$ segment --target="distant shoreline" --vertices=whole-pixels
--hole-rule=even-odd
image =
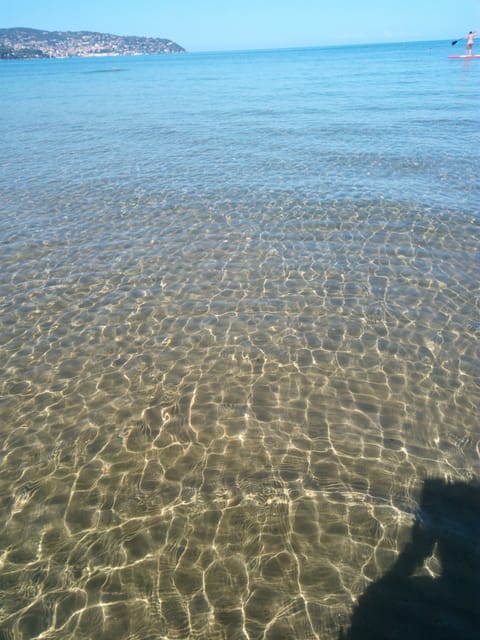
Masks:
[[[182,46],[169,39],[134,36],[124,36],[95,32],[84,31],[74,32],[48,31],[26,28],[0,29],[0,60],[45,59],[81,58],[96,57],[167,54],[187,52]]]
[[[1,50],[0,51],[0,62],[16,62],[42,60],[76,60],[74,59],[82,60],[106,58],[135,57],[162,55],[178,55],[173,52],[170,54],[164,54],[160,53],[156,54],[134,53],[105,53],[76,55],[56,56],[43,56],[39,55],[27,56],[22,56],[2,57]]]

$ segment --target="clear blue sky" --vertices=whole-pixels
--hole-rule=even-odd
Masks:
[[[122,35],[142,35],[170,38],[190,51],[309,46],[395,41],[456,39],[470,30],[480,30],[480,0],[329,0],[0,0],[0,27],[25,26],[50,30],[87,30],[114,33]]]

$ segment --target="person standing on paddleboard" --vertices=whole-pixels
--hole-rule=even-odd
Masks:
[[[472,55],[473,51],[473,46],[475,37],[478,35],[477,32],[470,31],[465,37],[467,38],[466,51],[466,55]]]

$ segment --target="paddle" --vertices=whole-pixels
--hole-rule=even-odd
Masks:
[[[463,38],[460,38],[451,42],[451,45],[456,45],[459,40]]]

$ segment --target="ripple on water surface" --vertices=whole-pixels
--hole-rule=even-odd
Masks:
[[[4,300],[0,355],[3,364],[0,481],[2,520],[1,549],[1,627],[6,638],[335,638],[348,625],[354,600],[391,567],[409,541],[425,478],[437,476],[467,482],[478,474],[479,455],[476,341],[478,337],[478,265],[475,261],[476,222],[462,212],[428,209],[382,201],[318,203],[285,193],[247,204],[237,198],[174,203],[166,196],[144,196],[95,211],[87,201],[82,216],[62,220],[63,204],[35,229],[20,227],[7,235],[0,284]],[[417,571],[427,579],[442,573],[440,558],[434,551]]]

